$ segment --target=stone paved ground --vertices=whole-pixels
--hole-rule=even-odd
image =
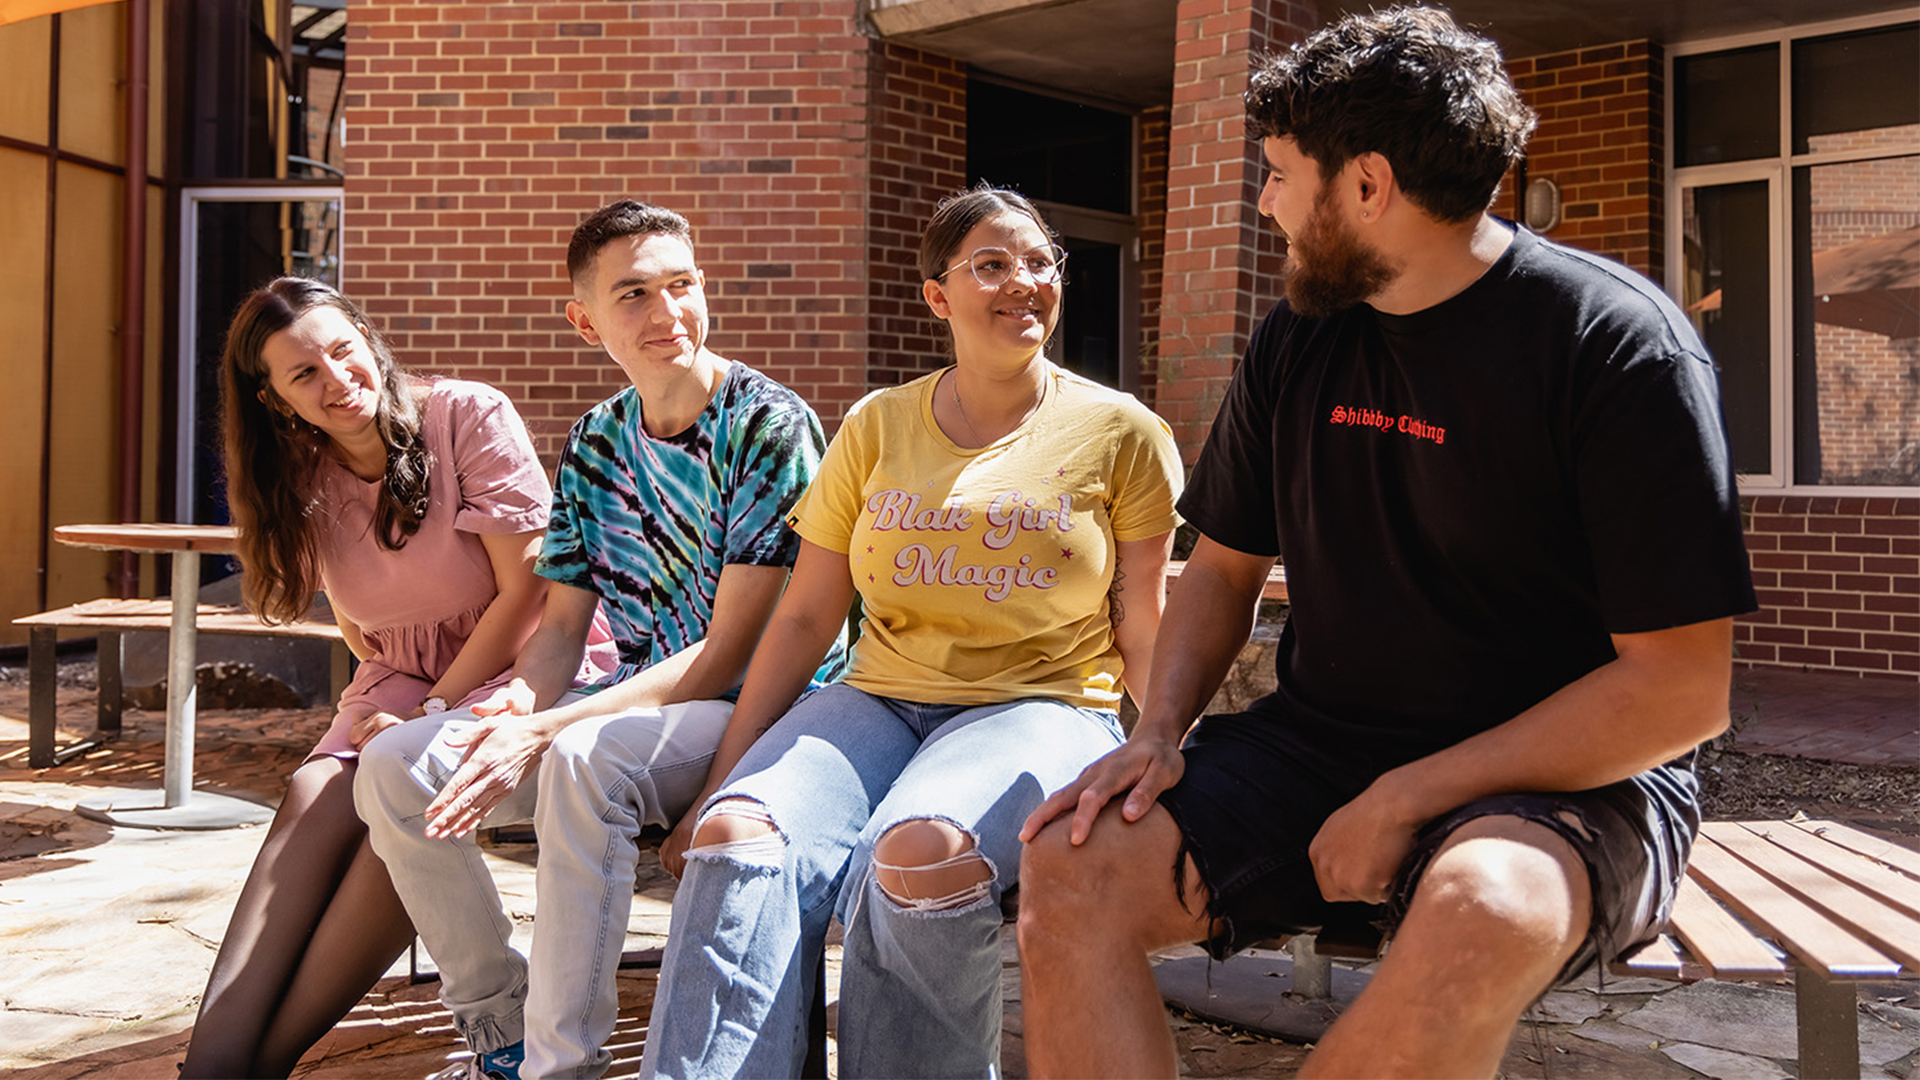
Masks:
[[[184,1049],[200,990],[231,905],[263,831],[258,827],[207,833],[116,830],[72,814],[73,803],[111,786],[158,786],[161,717],[132,712],[122,741],[54,770],[25,769],[25,685],[0,680],[0,958],[0,1073],[31,1077],[172,1077]],[[1686,988],[1645,980],[1611,980],[1553,993],[1515,1038],[1501,1069],[1506,1077],[1775,1077],[1793,1070],[1792,999],[1789,987],[1704,984]],[[403,962],[300,1064],[297,1077],[426,1077],[459,1051],[447,1016],[434,999],[434,985],[408,985]],[[325,713],[311,710],[202,712],[196,766],[202,785],[272,802],[285,777],[324,727]],[[1197,1077],[1287,1077],[1295,1074],[1305,1049],[1171,1010],[1185,1074]],[[1867,1077],[1909,1078],[1920,1063],[1920,993],[1912,983],[1861,987],[1861,1032]],[[623,976],[614,1075],[630,1075],[642,1045],[655,977],[639,970]],[[629,947],[659,944],[666,929],[672,882],[651,864],[639,883]],[[506,844],[488,851],[522,938],[531,924],[531,850]],[[1247,985],[1246,999],[1259,1002],[1278,963],[1271,958],[1242,957],[1209,973],[1216,986]],[[1005,1074],[1024,1077],[1017,970],[1007,945]],[[62,720],[74,735],[91,727],[91,692],[77,687],[62,693]]]

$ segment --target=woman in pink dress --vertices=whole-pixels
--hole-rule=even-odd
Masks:
[[[286,1076],[306,1050],[359,1000],[412,939],[412,926],[353,808],[352,783],[359,746],[388,726],[483,698],[505,683],[514,657],[538,622],[546,587],[532,569],[548,514],[551,489],[519,416],[504,394],[476,382],[410,379],[356,304],[325,284],[287,276],[251,293],[232,321],[222,360],[226,474],[248,606],[271,622],[298,618],[323,588],[350,648],[361,662],[328,731],[293,776],[238,902],[215,962],[183,1069],[183,1076]],[[604,631],[589,652],[610,653]]]

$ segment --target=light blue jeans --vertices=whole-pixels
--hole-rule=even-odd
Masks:
[[[745,798],[763,809],[776,837],[691,850],[675,904],[640,1075],[693,1078],[797,1076],[806,1052],[805,1024],[829,921],[837,913],[845,928],[839,1019],[839,1074],[844,1077],[989,1076],[998,1074],[1001,1017],[1000,899],[1017,881],[1020,825],[1038,803],[1124,739],[1115,714],[1034,698],[987,706],[926,705],[881,697],[838,684],[807,694],[755,744],[703,810],[704,822],[721,800]],[[994,876],[985,894],[957,907],[924,911],[897,904],[875,884],[871,856],[873,843],[895,824],[918,819],[945,821],[968,833]]]
[[[467,748],[448,744],[447,736],[471,728],[474,717],[465,710],[412,720],[384,731],[364,747],[355,782],[356,803],[375,849],[442,976],[441,998],[471,1050],[489,1053],[525,1039],[522,1078],[601,1077],[612,1061],[606,1043],[615,1029],[617,1006],[616,974],[632,904],[640,830],[647,825],[670,826],[692,807],[733,707],[726,701],[699,701],[652,708],[639,708],[583,719],[563,729],[548,748],[538,769],[488,814],[487,827],[534,821],[539,840],[532,966],[509,946],[511,925],[474,837],[427,839],[424,811],[459,766]]]

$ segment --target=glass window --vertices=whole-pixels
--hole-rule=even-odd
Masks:
[[[1920,23],[1803,40],[1793,43],[1793,153],[1868,151],[1894,146],[1911,146],[1920,136]]]
[[[1671,67],[1676,227],[1669,253],[1670,285],[1709,346],[1718,367],[1733,456],[1744,485],[1875,490],[1920,488],[1920,24],[1909,18],[1837,31],[1836,24],[1780,31],[1773,42],[1676,56]]]
[[[1881,486],[1920,485],[1920,154],[1799,168],[1794,174],[1794,419],[1795,479],[1802,484]]]
[[[1676,165],[1683,167],[1778,156],[1780,150],[1779,81],[1779,53],[1777,45],[1770,44],[1751,48],[1681,57],[1674,61],[1676,89],[1675,122]]]
[[[1747,474],[1772,474],[1771,288],[1769,278],[1769,202],[1767,181],[1748,182],[1690,188],[1683,192],[1683,305],[1704,340],[1720,372],[1722,401],[1736,471]]]

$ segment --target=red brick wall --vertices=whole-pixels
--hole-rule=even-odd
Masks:
[[[957,191],[966,180],[966,66],[951,59],[894,44],[877,43],[871,55],[872,79],[871,171],[868,198],[871,357],[860,377],[871,386],[895,385],[949,363],[949,337],[944,326],[925,305],[917,262],[921,232],[939,198]]]
[[[350,22],[346,231],[347,286],[391,334],[399,355],[415,369],[482,379],[500,386],[518,402],[550,463],[571,420],[624,383],[605,354],[582,344],[563,320],[565,243],[578,219],[613,198],[632,196],[668,205],[689,217],[709,284],[714,348],[787,382],[834,418],[866,385],[868,40],[855,31],[856,0],[656,0],[647,4],[568,3],[529,5],[396,1],[356,5]]]
[[[1760,495],[1744,499],[1755,583],[1763,610],[1736,621],[1736,654],[1741,665],[1823,669],[1920,677],[1920,499]]]
[[[1167,189],[1170,107],[1158,106],[1144,110],[1139,117],[1140,158],[1138,164],[1138,233],[1140,241],[1139,276],[1140,315],[1139,320],[1139,397],[1153,406],[1158,382],[1158,355],[1166,234]]]
[[[1241,97],[1256,57],[1298,39],[1319,23],[1312,6],[1280,0],[1252,3],[1242,0],[1181,0],[1177,7],[1174,86],[1169,135],[1165,253],[1162,287],[1157,409],[1171,425],[1189,462],[1197,455],[1233,368],[1241,356],[1255,320],[1278,298],[1281,243],[1278,233],[1258,215],[1256,203],[1261,173],[1257,147],[1246,138]]]
[[[1659,282],[1664,276],[1664,61],[1661,46],[1643,40],[1510,60],[1508,69],[1524,99],[1539,113],[1540,123],[1528,147],[1527,176],[1551,178],[1562,189],[1563,221],[1547,234],[1555,240],[1617,260]],[[1497,214],[1514,215],[1513,178],[1510,174],[1494,207]]]

